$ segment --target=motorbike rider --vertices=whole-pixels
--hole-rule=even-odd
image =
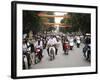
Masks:
[[[54,44],[55,42],[55,46],[54,46],[56,51],[56,55],[57,55],[58,49],[58,42],[56,36],[54,34],[53,38]]]
[[[40,49],[39,56],[40,61],[43,56],[42,53],[43,49],[43,45],[42,40],[38,39],[35,43],[34,45],[35,49],[36,51],[36,49]]]
[[[66,53],[67,50],[67,55],[70,47],[68,39],[66,39],[65,41],[64,39],[63,48],[64,53]]]
[[[47,42],[47,51],[49,56],[49,45],[50,45],[54,46],[56,51],[55,53],[57,56],[57,51],[58,49],[56,47],[57,42],[56,37],[55,39],[53,35],[52,34]]]
[[[25,67],[24,58],[25,56],[24,55],[28,54],[27,53],[27,45],[25,44],[25,40],[23,40],[23,56],[24,56],[23,59],[23,69],[27,68]]]
[[[70,45],[70,50],[72,50],[74,45],[74,41],[73,36],[70,36],[70,41],[69,39]]]
[[[91,40],[89,35],[86,35],[85,40],[85,44],[86,46],[91,43]]]
[[[67,37],[63,36],[62,43],[63,49],[64,51],[64,47],[65,41],[69,40],[65,38]]]
[[[80,35],[76,36],[77,47],[81,46],[80,45],[80,36],[78,36]]]
[[[90,54],[90,50],[91,46],[90,47],[91,41],[90,34],[86,34],[85,41],[85,47],[83,49],[84,54],[85,58],[86,56],[88,60]],[[88,55],[87,53],[87,57],[86,55],[86,51],[89,50]]]
[[[26,55],[28,63],[28,67],[29,69],[31,64],[30,63],[30,52],[31,48],[29,43],[25,38],[23,41],[23,55]]]

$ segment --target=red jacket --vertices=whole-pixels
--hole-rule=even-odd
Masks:
[[[68,48],[70,48],[70,45],[68,43],[64,43],[64,48],[70,49]]]

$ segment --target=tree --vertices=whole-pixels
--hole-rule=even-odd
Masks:
[[[29,33],[30,30],[33,31],[34,35],[35,34],[41,30],[41,26],[42,22],[40,16],[39,18],[38,13],[41,13],[38,11],[23,11],[23,33]]]
[[[50,31],[50,30],[54,30],[54,26],[47,25],[45,24],[46,22],[49,23],[54,23],[54,18],[53,17],[51,18],[39,16],[39,14],[45,14],[52,15],[55,13],[51,12],[46,11],[48,12],[40,11],[28,11],[24,10],[23,13],[23,33],[29,33],[31,31],[35,34],[37,34],[39,32],[43,32],[47,30]],[[50,29],[50,27],[51,27],[51,28]]]
[[[68,24],[72,25],[73,26],[65,31],[67,31],[71,32],[71,31],[75,32],[78,31],[76,32],[81,31],[82,33],[86,33],[86,32],[90,33],[91,31],[90,32],[91,28],[90,29],[91,25],[91,18],[90,14],[84,13],[69,13],[66,15],[68,15],[72,18],[65,19],[67,18],[63,19],[62,19],[61,23]]]

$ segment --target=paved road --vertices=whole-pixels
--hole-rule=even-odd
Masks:
[[[69,55],[65,55],[62,53],[64,53],[62,49],[61,42],[60,45],[58,52],[58,56],[57,54],[55,60],[51,61],[50,62],[49,57],[47,53],[46,48],[43,52],[43,54],[44,56],[41,62],[37,64],[34,64],[30,67],[33,69],[49,68],[53,68],[68,67],[80,67],[83,66],[81,67],[86,66],[90,66],[91,64],[85,60],[83,56],[82,49],[84,46],[85,45],[81,44],[79,49],[78,47],[77,49],[76,44],[74,47],[72,51],[69,51]]]

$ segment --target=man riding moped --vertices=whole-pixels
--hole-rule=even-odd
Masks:
[[[57,50],[56,46],[57,42],[55,38],[51,35],[50,38],[47,43],[47,50],[49,57],[50,55],[50,60],[53,60],[55,57],[55,53],[57,56]]]

